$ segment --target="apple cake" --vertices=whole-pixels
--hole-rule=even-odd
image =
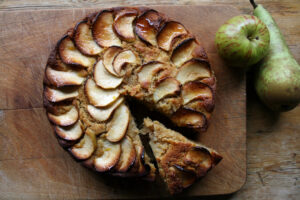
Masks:
[[[147,180],[155,180],[156,169],[149,156],[145,151],[140,136],[141,130],[138,129],[133,115],[134,109],[130,110],[128,106],[128,100],[133,99],[143,103],[145,108],[157,111],[162,115],[167,117],[175,126],[189,128],[199,132],[206,131],[214,106],[216,80],[204,49],[193,35],[180,23],[170,19],[153,9],[125,7],[121,8],[105,9],[89,15],[70,29],[66,33],[57,43],[50,55],[46,66],[44,80],[44,104],[49,120],[54,127],[54,131],[60,145],[70,152],[72,156],[85,166],[96,171],[109,173],[114,176],[127,177],[140,177]],[[170,140],[178,141],[178,133],[166,130],[159,133],[167,134]],[[202,176],[207,172],[202,170],[194,169],[196,177]],[[190,142],[182,142],[188,146],[199,147]],[[175,183],[170,188],[171,192],[176,192]],[[178,182],[178,189],[187,186]],[[164,171],[163,176],[169,178],[169,174]],[[157,146],[152,145],[153,151],[156,152]],[[218,162],[210,162],[212,166]]]
[[[159,172],[161,176],[166,183],[171,194],[182,192],[183,189],[188,187],[195,182],[197,178],[201,178],[221,160],[222,158],[217,152],[203,145],[194,142],[181,135],[180,133],[168,129],[158,121],[153,121],[147,117],[144,121],[143,129],[141,130],[143,134],[149,134],[150,142],[149,142],[158,166]]]

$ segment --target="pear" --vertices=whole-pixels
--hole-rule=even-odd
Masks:
[[[288,111],[292,109],[297,106],[300,101],[300,66],[294,58],[289,49],[276,23],[268,11],[261,5],[256,5],[254,0],[250,0],[250,2],[254,8],[253,14],[266,24],[269,30],[270,36],[270,42],[269,51],[263,59],[258,65],[257,73],[256,73],[254,82],[256,91],[261,100],[272,110],[277,111]]]

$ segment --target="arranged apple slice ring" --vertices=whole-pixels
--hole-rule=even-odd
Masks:
[[[129,122],[129,110],[125,104],[121,104],[115,111],[111,120],[108,124],[108,132],[106,133],[107,137],[107,141],[108,140],[111,142],[118,142],[121,140],[122,140],[126,133]]]
[[[130,50],[123,50],[125,51],[121,51],[118,55],[117,54],[113,61],[113,66],[114,70],[118,76],[124,76],[125,74],[125,70],[123,70],[125,66],[125,65],[130,63],[133,64],[137,64],[137,59],[133,52]]]
[[[156,61],[152,61],[147,63],[146,63],[141,66],[138,71],[138,80],[141,85],[142,88],[148,89],[153,81],[153,77],[160,71],[164,69],[164,65],[162,62]]]
[[[97,85],[104,89],[114,89],[116,88],[122,83],[123,79],[112,75],[112,74],[107,71],[103,64],[103,61],[101,60],[99,61],[98,61],[94,68],[94,79]]]
[[[113,75],[118,77],[118,75],[115,71],[113,65],[114,58],[122,51],[122,48],[121,47],[113,46],[107,49],[103,55],[103,62],[104,66],[108,72],[109,72]]]
[[[157,85],[153,94],[153,98],[155,102],[157,102],[162,99],[168,96],[175,95],[180,92],[180,83],[174,78],[165,78],[157,83]]]
[[[75,46],[71,38],[67,35],[66,35],[59,41],[58,46],[59,53],[60,57],[65,64],[67,64],[78,65],[86,68],[91,67],[92,67],[96,60],[92,57],[88,57],[82,54]]]
[[[104,172],[108,171],[114,167],[118,162],[121,155],[121,145],[118,143],[112,143],[107,140],[103,137],[100,137],[97,142],[99,150],[99,151],[103,152],[99,155],[96,155],[94,159],[94,165],[95,169],[99,172]]]
[[[195,38],[187,38],[178,44],[174,49],[172,53],[171,60],[177,68],[178,67],[179,67],[184,63],[189,60],[193,58],[200,58],[207,59],[207,57],[204,50],[198,43]]]
[[[154,46],[158,45],[157,44],[156,36],[159,29],[162,24],[162,18],[157,11],[153,10],[147,10],[141,15],[137,18],[135,26],[135,32],[140,39],[145,42]]]
[[[137,14],[137,10],[133,9],[123,9],[119,11],[118,11],[115,17],[114,22],[114,29],[120,38],[128,42],[132,42],[135,40],[135,36],[133,28],[133,23],[136,18]]]
[[[83,54],[92,56],[101,53],[103,49],[94,41],[90,27],[87,20],[85,20],[80,22],[79,22],[74,29],[74,41],[76,45],[76,46]]]
[[[83,130],[81,126],[81,122],[79,121],[78,121],[73,125],[68,127],[64,127],[56,126],[55,129],[56,134],[61,138],[68,141],[73,141],[77,140],[82,136],[83,132]]]
[[[71,153],[76,159],[83,160],[87,159],[92,155],[96,148],[96,138],[94,134],[91,134],[85,133],[83,138],[77,143],[68,150],[71,152]]]
[[[173,21],[168,21],[170,22],[166,22],[159,32],[157,36],[157,42],[159,47],[166,51],[172,50],[171,49],[172,45],[174,38],[175,38],[179,36],[184,35],[188,33],[184,26],[181,23]]]
[[[133,164],[135,162],[136,156],[136,152],[135,147],[130,137],[129,136],[125,136],[121,142],[121,148],[122,152],[119,160],[117,164],[114,168],[114,171],[122,173],[122,172],[126,172]]]
[[[77,108],[74,105],[69,111],[64,114],[60,115],[55,115],[51,113],[48,112],[48,117],[51,122],[57,125],[62,126],[69,126],[73,124],[78,121],[79,116]]]
[[[120,95],[121,94],[117,91],[119,90],[107,90],[103,89],[96,85],[95,81],[91,79],[89,79],[86,81],[85,88],[85,92],[90,103],[96,107],[104,107],[109,105],[116,101]]]
[[[85,78],[86,75],[85,70],[77,70],[59,71],[49,66],[47,66],[45,73],[45,75],[50,84],[56,87],[79,85],[80,85],[84,82]]]
[[[175,112],[172,116],[171,120],[175,123],[180,127],[186,127],[186,124],[188,128],[198,129],[202,129],[207,127],[207,121],[206,117],[203,113],[193,110],[185,108],[181,108]]]
[[[211,72],[210,67],[207,61],[205,61],[198,59],[191,59],[183,64],[179,69],[177,73],[176,78],[181,84],[185,84],[186,82],[198,80],[211,77],[212,76]]]
[[[113,27],[114,20],[113,13],[112,11],[108,10],[104,10],[100,12],[99,13],[96,17],[94,24],[93,22],[92,33],[94,38],[98,45],[102,46],[100,47],[120,46],[121,46],[121,42],[114,32]]]
[[[78,93],[77,88],[72,87],[56,88],[51,88],[47,86],[46,86],[44,90],[44,95],[48,101],[53,102],[59,102],[67,100],[73,99],[78,96]]]
[[[181,94],[183,100],[183,104],[185,105],[194,100],[198,100],[207,101],[205,100],[213,101],[213,92],[211,88],[207,85],[203,83],[195,81],[191,82],[189,82],[183,85],[182,89]]]
[[[119,97],[113,104],[107,107],[103,108],[99,108],[95,107],[92,105],[88,105],[87,108],[88,113],[96,120],[102,122],[108,120],[114,111],[124,100],[124,98],[123,97]]]

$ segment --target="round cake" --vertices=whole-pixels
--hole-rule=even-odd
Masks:
[[[139,135],[140,131],[137,127],[132,114],[136,110],[128,108],[128,100],[133,99],[143,104],[146,109],[154,110],[167,117],[175,126],[190,128],[199,132],[206,131],[214,106],[216,80],[204,49],[196,38],[179,22],[171,20],[162,14],[152,9],[142,8],[124,8],[106,9],[88,16],[66,32],[64,36],[59,40],[54,50],[50,54],[45,71],[44,86],[44,103],[48,117],[54,128],[59,143],[84,165],[99,172],[108,172],[112,175],[126,177],[141,177],[152,181],[155,177],[155,167],[145,151]]]

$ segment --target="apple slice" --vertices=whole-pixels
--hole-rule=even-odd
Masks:
[[[107,108],[97,108],[92,105],[88,105],[87,108],[87,110],[92,117],[97,120],[102,122],[108,120],[113,112],[124,100],[124,99],[122,96],[111,105]]]
[[[73,106],[69,111],[61,115],[55,115],[51,113],[48,112],[48,117],[51,122],[57,125],[62,126],[69,126],[73,124],[78,121],[79,115],[78,111],[75,106]]]
[[[182,167],[178,165],[173,165],[174,168],[176,172],[175,172],[177,177],[180,179],[182,187],[185,188],[189,187],[190,186],[196,181],[197,177],[197,176],[194,171],[187,170]]]
[[[177,73],[176,78],[181,84],[185,84],[186,82],[193,81],[197,80],[211,77],[212,74],[208,63],[205,61],[198,59],[191,59],[182,65],[179,69]]]
[[[108,89],[112,89],[116,88],[122,83],[123,79],[123,78],[116,77],[114,76],[106,70],[103,64],[102,60],[99,60],[95,66],[94,71],[94,79],[97,85],[101,87],[101,88]]]
[[[94,161],[94,165],[95,169],[99,172],[104,172],[108,171],[112,168],[118,163],[121,153],[121,147],[120,143],[113,143],[107,140],[103,137],[100,137],[98,140],[98,148],[101,148],[102,153],[98,155],[96,155]]]
[[[209,151],[205,148],[200,146],[197,146],[188,151],[184,157],[184,163],[187,164],[187,163],[190,165],[197,166],[196,173],[197,171],[197,176],[202,177],[200,176],[204,176],[211,167],[213,163],[212,156]]]
[[[136,175],[141,176],[146,175],[147,171],[147,170],[144,164],[144,153],[145,155],[144,147],[140,145],[136,145],[135,147],[136,151],[136,160],[133,166],[129,171],[130,172],[134,173]]]
[[[107,126],[108,126],[107,139],[108,140],[111,142],[117,142],[121,140],[125,135],[128,127],[129,121],[129,110],[125,104],[121,104],[115,111],[111,120]]]
[[[69,36],[67,35],[60,40],[58,46],[59,54],[61,59],[65,64],[80,65],[80,66],[88,68],[88,67],[92,67],[96,60],[92,57],[88,57],[82,54],[81,53],[75,46],[73,42]]]
[[[139,69],[138,72],[138,80],[141,85],[141,87],[147,89],[150,87],[153,77],[160,71],[164,69],[164,64],[158,61],[151,61],[147,63],[142,65]]]
[[[130,50],[125,50],[121,52],[114,58],[113,62],[113,66],[114,70],[118,76],[123,76],[125,74],[124,65],[129,63],[133,64],[137,63],[137,60],[135,54]]]
[[[121,38],[122,39],[128,42],[133,42],[135,39],[135,35],[133,31],[133,22],[135,19],[137,15],[137,10],[133,9],[124,9],[120,11],[116,14],[116,15],[114,23],[114,28],[116,32]]]
[[[190,109],[185,108],[181,108],[178,110],[172,115],[171,119],[177,126],[181,127],[185,127],[199,129],[205,128],[207,125],[207,121],[205,116],[203,113],[195,111]]]
[[[136,157],[136,158],[129,170],[125,172],[116,172],[110,173],[114,176],[125,177],[141,177],[146,175],[146,174],[151,170],[146,168],[148,167],[145,167],[149,165],[144,165],[143,161],[144,157],[144,149],[143,147],[139,145],[135,145]]]
[[[47,86],[46,86],[44,90],[44,94],[47,100],[51,102],[58,102],[66,100],[72,99],[78,96],[78,93],[77,88],[63,87],[65,88],[51,88]]]
[[[55,86],[57,87],[75,85],[81,85],[85,79],[85,77],[81,75],[83,73],[80,71],[58,71],[48,66],[45,73],[46,77],[50,84]]]
[[[168,21],[170,22],[165,23],[163,27],[161,29],[157,36],[157,42],[159,47],[166,51],[169,51],[171,48],[173,39],[177,37],[182,35],[187,34],[187,30],[185,28],[181,23],[173,21]]]
[[[180,91],[180,83],[174,78],[166,78],[158,82],[157,86],[154,91],[153,96],[154,102],[156,103],[160,100],[168,96],[175,95]]]
[[[67,127],[65,127],[55,126],[55,131],[57,135],[61,138],[65,140],[72,141],[77,140],[82,136],[83,132],[80,121],[77,121],[74,125]]]
[[[203,83],[192,81],[194,82],[189,82],[185,84],[184,85],[182,88],[181,95],[183,99],[183,104],[185,105],[192,101],[196,99],[200,100],[213,99],[213,92],[211,88],[207,85]]]
[[[96,136],[93,134],[91,134],[85,133],[84,137],[77,143],[72,147],[69,150],[73,156],[77,159],[82,160],[88,159],[92,155],[96,148]]]
[[[77,47],[83,54],[90,55],[96,55],[102,52],[103,49],[94,41],[90,27],[87,21],[80,21],[76,26],[74,30],[74,41]]]
[[[162,18],[157,11],[153,10],[149,10],[145,12],[137,18],[135,26],[135,32],[141,40],[145,42],[154,46],[158,45],[157,44],[156,37],[159,27],[161,26]]]
[[[120,95],[121,94],[117,91],[119,90],[105,90],[97,86],[95,82],[91,79],[88,79],[86,82],[85,87],[85,91],[87,96],[90,103],[96,107],[104,107],[109,105],[116,101]]]
[[[106,51],[103,56],[103,62],[104,66],[108,72],[110,72],[112,75],[117,76],[119,75],[114,71],[113,65],[113,61],[117,54],[119,54],[122,50],[122,48],[121,47],[113,46],[111,47],[109,47]]]
[[[117,164],[114,168],[115,171],[118,172],[126,172],[129,168],[134,162],[136,158],[136,154],[135,147],[130,137],[129,136],[125,136],[121,142],[121,148],[122,152],[119,160]]]
[[[196,38],[188,38],[179,43],[174,49],[172,53],[171,60],[176,66],[177,67],[179,67],[188,60],[189,60],[192,58],[196,58],[198,57],[207,59],[207,56],[205,52],[202,47],[198,45],[195,39]]]
[[[92,27],[92,34],[94,39],[101,47],[120,46],[121,46],[121,42],[114,32],[113,27],[114,20],[113,16],[113,12],[109,10],[104,10],[100,12],[96,17]]]

